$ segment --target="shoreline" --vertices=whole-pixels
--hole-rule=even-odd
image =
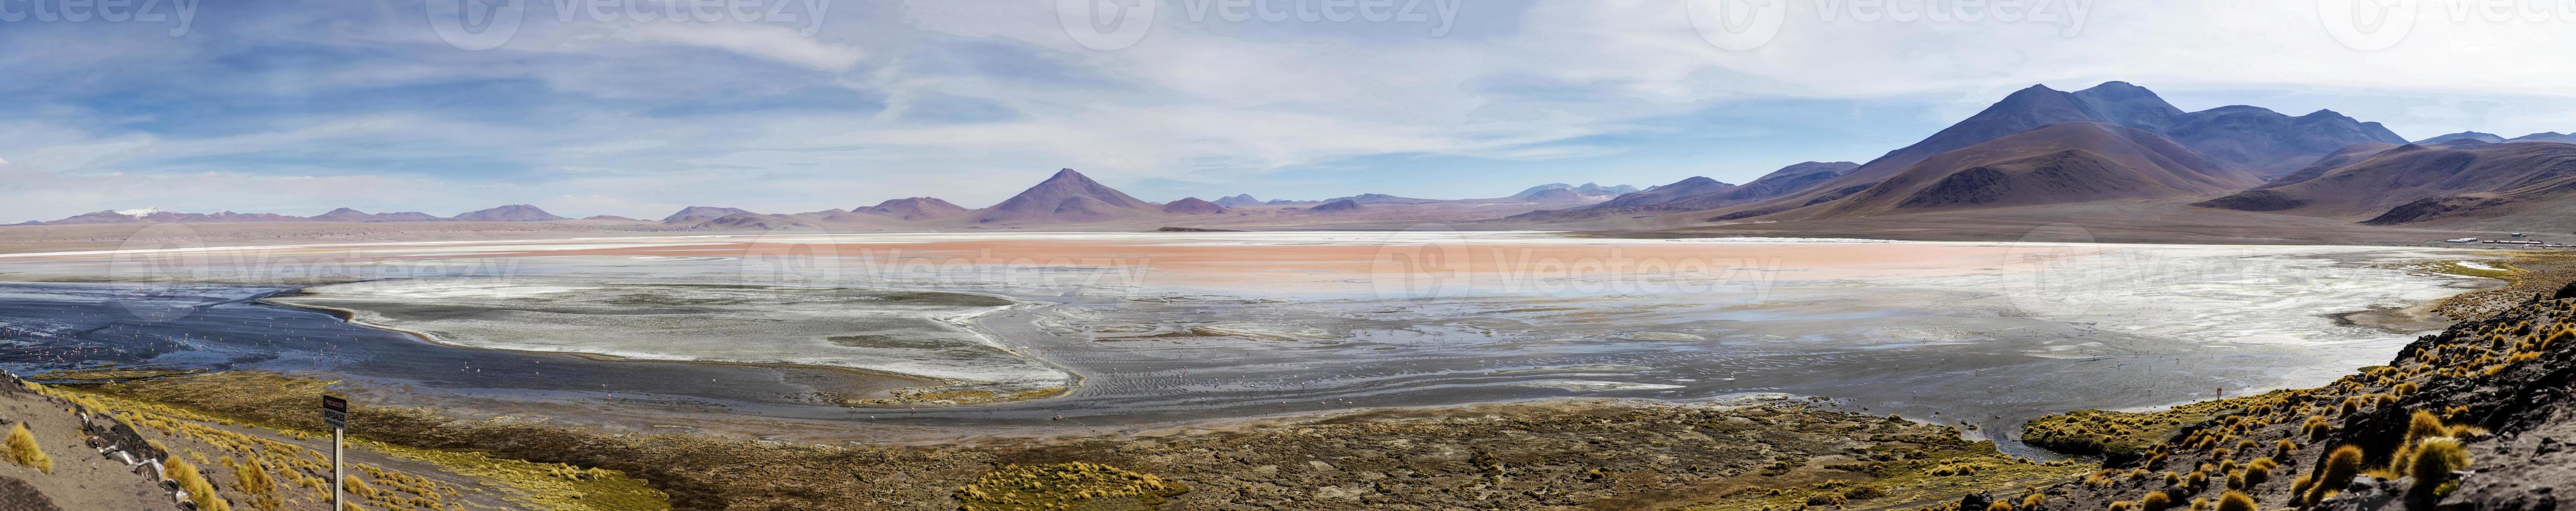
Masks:
[[[427,333],[367,322],[356,318],[359,311],[329,306],[282,303],[270,299],[291,293],[300,294],[308,287],[359,282],[351,281],[301,286],[263,294],[249,300],[260,304],[327,313],[348,324],[402,334],[420,342],[449,348],[530,354],[567,356],[596,361],[631,363],[703,364],[825,370],[865,377],[919,383],[924,385],[897,389],[887,393],[888,399],[841,399],[834,402],[836,406],[857,410],[883,409],[851,404],[855,402],[880,402],[884,404],[939,408],[990,405],[1045,400],[1070,394],[1087,380],[1080,373],[1047,360],[1022,353],[999,344],[997,335],[979,328],[969,327],[995,347],[1015,356],[1057,369],[1067,375],[1066,384],[1047,393],[1003,395],[988,399],[942,403],[937,400],[914,401],[905,399],[904,389],[933,389],[960,385],[958,381],[856,367],[774,362],[645,359],[586,352],[526,350],[465,345],[442,341]],[[958,292],[1012,300],[1014,305],[968,315],[968,320],[1011,310],[1042,307],[1050,304],[986,293]]]

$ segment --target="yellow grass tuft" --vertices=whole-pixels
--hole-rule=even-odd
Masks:
[[[2449,479],[2452,472],[2466,468],[2470,463],[2469,455],[2458,439],[2449,437],[2432,437],[2423,439],[2416,444],[2409,474],[2415,478],[2415,484],[2420,488],[2432,488]]]
[[[2330,452],[2322,472],[2312,484],[2306,497],[2307,503],[2311,505],[2321,501],[2339,491],[2342,485],[2351,481],[2353,477],[2361,473],[2363,453],[2357,446],[2343,445]]]
[[[2217,511],[2258,511],[2258,506],[2252,497],[2242,492],[2231,490],[2224,493],[2218,502]]]
[[[53,461],[43,452],[39,443],[30,431],[25,427],[25,423],[21,422],[14,425],[6,440],[10,451],[12,461],[19,465],[35,468],[49,474],[53,472]]]

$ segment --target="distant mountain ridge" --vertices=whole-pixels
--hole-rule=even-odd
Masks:
[[[2509,215],[2522,221],[2560,224],[2576,220],[2576,145],[2553,143],[2486,143],[2468,139],[2454,139],[2437,146],[2410,144],[2378,151],[2297,182],[2262,187],[2195,204],[2203,207],[2349,219],[2373,225],[2427,224],[2461,226],[2498,225]]]
[[[1637,187],[1630,185],[1605,186],[1590,182],[1579,185],[1571,185],[1563,183],[1553,183],[1536,186],[1510,196],[1514,198],[1527,198],[1546,191],[1559,189],[1568,190],[1585,195],[1592,195],[1615,196],[1642,191]]]
[[[667,224],[695,223],[731,215],[753,213],[742,209],[727,207],[697,206],[689,206],[665,217],[660,221]]]
[[[370,214],[350,208],[340,208],[312,217],[304,217],[266,213],[244,214],[227,211],[213,214],[202,214],[161,211],[156,208],[120,211],[110,210],[81,214],[53,221],[25,222],[16,225],[62,225],[163,222],[186,223],[261,222],[337,222],[360,223],[458,221],[546,221],[567,219],[549,214],[533,206],[511,205],[460,214],[454,217],[443,218],[417,212],[402,212]]]

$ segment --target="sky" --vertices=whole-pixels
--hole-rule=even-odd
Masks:
[[[315,215],[336,207],[446,215],[505,204],[534,204],[561,215],[657,218],[686,205],[713,205],[783,213],[859,207],[898,197],[935,196],[973,208],[994,203],[1066,167],[1150,201],[1235,195],[1306,200],[1371,192],[1430,198],[1497,197],[1550,182],[1655,185],[1701,175],[1737,184],[1800,161],[1864,161],[1919,139],[2033,83],[2070,91],[2117,79],[2153,89],[2186,111],[2246,103],[2296,115],[2329,108],[2416,138],[2473,129],[2507,136],[2576,129],[2576,68],[2553,56],[2576,44],[2576,2],[2560,0],[1563,0],[271,0],[240,2],[43,0],[0,0],[0,204],[0,223],[127,208]]]

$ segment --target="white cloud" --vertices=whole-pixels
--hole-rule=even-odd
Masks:
[[[2551,51],[2576,45],[2576,23],[2424,19],[2405,43],[2375,52],[2354,51],[2327,35],[2311,2],[2064,0],[2092,8],[2077,33],[2066,24],[1823,20],[1814,7],[1856,3],[1797,0],[1779,37],[1754,51],[1723,51],[1699,37],[1677,0],[1552,0],[1518,8],[1498,2],[1471,3],[1453,34],[1296,24],[1252,26],[1172,24],[1177,8],[1139,45],[1108,53],[1082,47],[1064,33],[1051,0],[976,2],[922,0],[838,8],[826,31],[808,38],[792,27],[738,23],[533,22],[508,47],[476,53],[447,47],[409,17],[365,21],[366,9],[287,10],[204,28],[224,38],[105,39],[106,55],[19,51],[0,61],[44,81],[132,80],[208,92],[162,104],[224,107],[198,117],[246,117],[226,130],[132,128],[165,113],[84,104],[75,87],[9,89],[44,107],[0,122],[0,149],[25,168],[44,169],[58,191],[0,191],[0,214],[50,216],[133,204],[309,207],[347,199],[304,182],[405,186],[379,199],[402,209],[468,209],[506,201],[565,205],[564,214],[651,215],[682,205],[713,204],[779,211],[843,208],[893,197],[936,194],[970,206],[996,201],[1057,167],[1075,167],[1117,183],[1161,179],[1233,186],[1283,169],[1393,153],[1565,163],[1563,182],[1613,170],[1664,183],[1692,173],[1764,171],[1618,159],[1639,149],[1596,138],[1666,131],[1649,120],[1780,98],[1903,103],[1925,133],[2033,82],[2073,88],[2118,79],[2206,102],[2231,100],[2250,91],[2289,91],[2302,104],[2332,108],[2418,136],[2469,129],[2506,134],[2575,130],[2576,66],[2552,65]],[[991,100],[1022,115],[995,123],[921,126],[901,120],[910,100],[935,93]],[[1864,159],[1890,147],[1849,145],[1825,155],[1803,148],[1706,155],[1723,162]],[[242,194],[226,199],[151,200],[159,191],[88,181],[118,171],[127,180]],[[405,171],[400,162],[479,157],[527,169],[515,172]],[[1396,166],[1371,173],[1406,189],[1348,191],[1470,193]],[[1775,136],[1807,120],[1754,118],[1758,126],[1690,128],[1709,138]],[[224,168],[244,155],[296,155],[315,168]]]
[[[797,29],[777,25],[718,23],[664,23],[634,23],[618,29],[615,36],[628,41],[674,43],[711,47],[748,55],[780,60],[832,71],[847,70],[864,59],[867,54],[857,47],[825,42],[800,34]]]

